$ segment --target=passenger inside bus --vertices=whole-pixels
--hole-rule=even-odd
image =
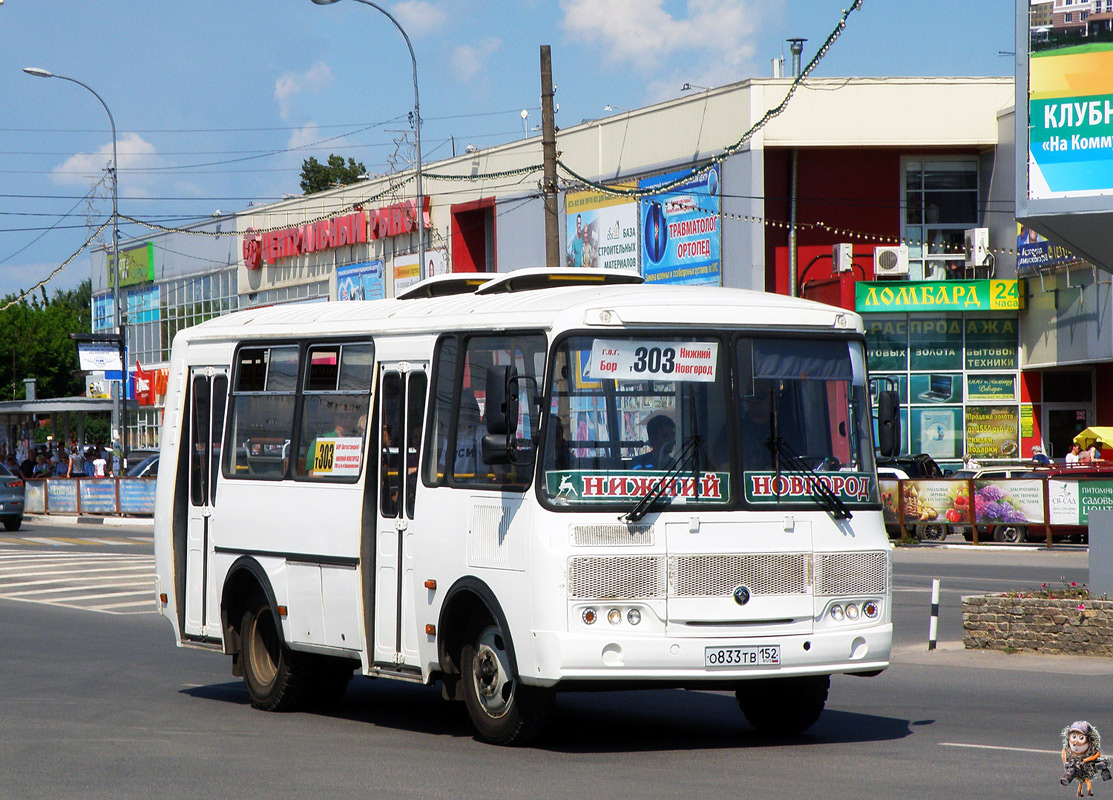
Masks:
[[[666,469],[672,456],[676,441],[676,425],[672,418],[663,413],[651,416],[646,424],[646,431],[650,450],[630,460],[630,469],[650,469],[659,470]]]
[[[483,425],[480,408],[474,392],[470,389],[464,388],[461,394],[457,429],[455,454],[453,470],[456,478],[462,480],[473,480],[479,473],[486,474],[487,469],[482,460],[482,439],[486,429]]]

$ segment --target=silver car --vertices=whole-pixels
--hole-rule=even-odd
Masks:
[[[22,523],[24,508],[24,482],[22,476],[12,472],[6,465],[0,463],[0,519],[7,531],[15,531],[19,529]]]

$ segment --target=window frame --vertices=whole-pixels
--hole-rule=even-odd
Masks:
[[[353,345],[368,345],[371,349],[371,368],[370,385],[367,394],[369,428],[372,416],[371,399],[376,392],[377,350],[374,337],[345,335],[314,338],[259,340],[244,340],[237,343],[230,363],[223,442],[224,452],[230,455],[221,458],[221,477],[228,480],[264,481],[268,482],[295,481],[310,484],[356,484],[364,478],[368,456],[367,431],[363,433],[364,442],[359,475],[353,476],[324,477],[299,474],[295,464],[300,450],[305,396],[318,397],[329,392],[314,390],[307,392],[305,385],[308,374],[307,358],[311,349],[317,347]],[[228,457],[234,458],[237,445],[233,440],[235,403],[237,397],[258,397],[263,396],[290,396],[294,397],[286,467],[279,475],[242,475],[230,473]],[[294,347],[297,353],[297,368],[292,391],[242,391],[237,388],[240,374],[241,353],[246,350],[271,350]],[[268,357],[266,377],[270,375],[270,361]],[[350,395],[354,393],[336,391],[331,393]]]
[[[447,436],[445,441],[446,453],[454,454],[456,449],[461,396],[469,343],[476,339],[489,339],[536,337],[542,345],[540,351],[543,355],[540,374],[535,377],[540,391],[548,371],[552,346],[546,330],[535,328],[505,330],[480,329],[458,330],[444,333],[438,339],[434,347],[432,368],[427,388],[428,398],[425,422],[423,451],[428,463],[436,463],[437,455],[431,451],[436,409],[436,390],[443,368],[441,355],[445,341],[456,340],[456,363],[453,370],[452,397]],[[447,455],[444,471],[435,481],[431,481],[426,470],[421,470],[421,481],[427,487],[447,487],[459,490],[502,492],[525,494],[536,481],[537,461],[529,467],[525,483],[487,482],[463,482],[456,479]],[[546,413],[542,402],[537,429],[534,433],[535,456],[539,449]]]

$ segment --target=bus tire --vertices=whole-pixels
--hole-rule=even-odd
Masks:
[[[819,675],[748,681],[736,691],[736,698],[747,721],[759,732],[777,735],[787,735],[798,734],[811,727],[818,719],[824,709],[830,684],[830,675]]]
[[[284,642],[274,610],[262,595],[256,595],[248,601],[241,626],[243,677],[253,707],[267,711],[287,711],[296,709],[305,699],[308,686],[309,669],[302,655],[291,650]]]
[[[461,652],[461,678],[465,702],[471,722],[480,738],[490,743],[507,746],[525,745],[536,739],[546,724],[553,701],[553,691],[523,685],[513,669],[506,636],[499,625],[485,619],[471,625]]]

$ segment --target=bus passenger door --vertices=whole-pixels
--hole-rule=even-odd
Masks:
[[[219,631],[219,605],[210,596],[208,566],[210,546],[210,525],[215,506],[217,479],[220,472],[221,447],[228,382],[227,371],[223,368],[204,367],[190,369],[189,442],[190,450],[189,483],[190,488],[185,575],[185,634],[196,637],[217,636]]]
[[[425,363],[402,362],[381,365],[378,394],[379,488],[375,553],[374,662],[391,667],[418,663],[416,615],[413,605],[414,589],[413,548],[411,542],[417,484],[420,479],[418,466],[428,382]]]

